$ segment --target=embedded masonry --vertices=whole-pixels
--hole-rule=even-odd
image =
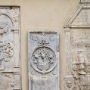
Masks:
[[[79,2],[84,3],[90,3],[90,0],[82,0]]]
[[[80,3],[77,8],[74,12],[70,18],[67,22],[65,26],[65,35],[66,39],[65,44],[66,55],[67,71],[66,69],[67,73],[67,74],[65,78],[64,77],[65,82],[64,86],[66,90],[90,90],[90,3],[86,3],[86,2],[90,2],[90,0],[81,0],[83,3],[84,4]],[[86,1],[85,3],[82,1]]]
[[[59,85],[59,34],[55,32],[28,32],[28,69],[29,85],[29,90],[60,90]]]
[[[20,90],[21,85],[20,78],[20,52],[19,48],[20,44],[19,42],[20,42],[19,34],[20,32],[20,24],[19,17],[20,11],[19,7],[0,7],[0,90]]]

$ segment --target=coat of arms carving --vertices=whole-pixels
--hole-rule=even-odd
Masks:
[[[59,90],[59,47],[58,49],[59,41],[59,37],[58,33],[54,32],[29,32],[28,35],[28,63],[29,79],[29,90],[31,90],[33,88],[34,90],[38,89],[42,88],[40,89],[47,90],[45,89],[50,90]],[[50,81],[51,83],[51,84],[49,83]]]

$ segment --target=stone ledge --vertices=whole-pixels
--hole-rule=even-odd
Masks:
[[[90,0],[80,0],[80,3],[90,3]]]

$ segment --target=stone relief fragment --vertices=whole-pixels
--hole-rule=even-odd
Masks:
[[[29,83],[29,90],[41,90],[39,89],[46,90],[59,90],[59,47],[58,49],[59,41],[59,34],[55,32],[28,32],[28,67]]]
[[[19,85],[21,85],[20,78],[20,63],[19,65],[20,60],[19,53],[20,55],[19,44],[20,46],[19,41],[20,25],[19,25],[20,23],[19,18],[20,12],[20,8],[18,7],[0,7],[0,90],[20,90],[21,86]]]
[[[64,86],[66,90],[90,90],[90,3],[87,2],[90,2],[90,0],[82,0],[80,1],[84,3],[82,4],[81,2],[75,11],[72,16],[67,22],[65,26],[65,32],[66,36],[65,34],[66,39],[65,44],[66,54],[67,70],[66,69],[67,73],[67,74],[65,78],[64,79],[65,83]]]
[[[86,3],[90,2],[90,0],[81,0],[81,3]]]

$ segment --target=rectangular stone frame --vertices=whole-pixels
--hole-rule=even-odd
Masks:
[[[38,31],[34,32],[29,31],[28,34],[28,72],[29,90],[40,90],[40,89],[44,90],[48,89],[46,90],[60,90],[59,84],[60,86],[59,79],[60,75],[59,60],[59,34],[56,32],[44,32]]]
[[[0,7],[0,90],[21,90],[21,79],[20,64],[20,7],[18,6],[4,6]]]
[[[65,43],[66,59],[66,77],[64,78],[65,82],[64,86],[66,90],[90,90],[90,0],[81,0],[79,4],[76,9],[66,23],[64,27],[65,29]]]

